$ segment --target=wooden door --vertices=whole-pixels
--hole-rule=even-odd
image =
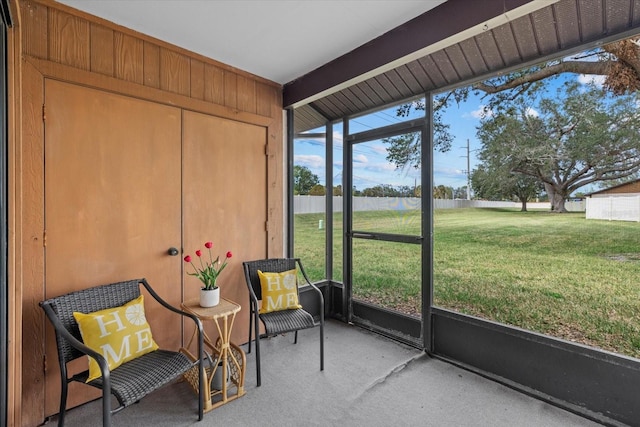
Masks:
[[[45,293],[47,298],[96,285],[136,278],[146,277],[159,294],[172,304],[179,305],[182,296],[181,275],[181,256],[168,256],[168,247],[181,248],[181,114],[179,109],[48,79],[45,85],[46,120],[45,125],[45,219],[46,232]],[[182,328],[179,319],[147,301],[147,316],[155,339],[161,347],[180,348]],[[46,327],[46,350],[47,362],[45,415],[57,413],[59,398],[59,372],[52,328]],[[70,389],[68,408],[99,396],[90,388],[75,382]],[[86,359],[78,360],[77,369],[85,369]]]
[[[236,319],[231,340],[240,343],[246,342],[248,331],[248,293],[242,269],[242,261],[265,258],[267,254],[267,157],[265,151],[267,140],[267,132],[265,127],[248,124],[192,112],[184,111],[183,116],[183,194],[184,252],[191,255],[207,241],[214,242],[213,254],[223,257],[230,250],[234,256],[220,278],[221,296],[240,303],[243,307]],[[186,275],[187,267],[184,277],[186,299],[198,296],[200,284],[197,278]],[[217,335],[209,325],[204,325],[211,336]]]

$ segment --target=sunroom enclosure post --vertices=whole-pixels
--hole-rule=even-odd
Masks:
[[[351,322],[353,315],[351,307],[352,293],[352,270],[350,266],[352,254],[352,246],[351,239],[347,236],[352,230],[352,197],[349,196],[353,190],[353,181],[351,173],[345,173],[345,167],[352,164],[352,153],[351,146],[348,142],[349,128],[349,120],[345,117],[343,120],[343,176],[343,232],[342,236],[343,240],[343,261],[342,266],[343,274],[342,311],[347,322]]]
[[[295,136],[294,127],[294,110],[290,108],[286,110],[287,135],[286,140],[286,157],[287,161],[286,178],[286,194],[284,198],[287,202],[284,208],[286,215],[285,219],[287,236],[283,240],[286,244],[285,251],[286,257],[294,257],[294,178],[293,174],[294,162],[294,140]]]
[[[430,354],[433,350],[433,338],[432,317],[433,295],[433,191],[433,124],[433,93],[425,93],[425,110],[424,125],[421,132],[421,166],[421,184],[422,234],[423,238],[422,247],[422,326],[423,348]]]
[[[333,205],[333,190],[334,186],[333,177],[333,126],[331,122],[327,122],[325,129],[325,175],[326,177],[325,208],[325,278],[330,284],[333,280],[333,222],[334,218]]]

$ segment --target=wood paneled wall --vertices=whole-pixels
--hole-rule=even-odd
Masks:
[[[114,25],[50,1],[33,1],[21,2],[21,14],[25,28],[23,53],[28,56],[142,85],[223,106],[236,110],[271,118],[273,102],[280,101],[280,89],[277,84],[129,30]]]
[[[54,360],[44,360],[43,337],[45,320],[38,303],[44,295],[44,166],[42,158],[44,139],[44,80],[55,79],[264,127],[267,133],[267,205],[268,256],[281,256],[283,252],[283,147],[282,88],[278,84],[65,6],[51,0],[17,0],[11,4],[16,24],[9,32],[10,103],[9,176],[9,200],[13,216],[10,220],[10,298],[13,326],[9,353],[12,357],[9,382],[10,397],[9,425],[36,426],[44,421],[44,406],[43,365],[58,363]]]

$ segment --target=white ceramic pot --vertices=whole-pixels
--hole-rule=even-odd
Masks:
[[[215,372],[212,379],[211,384],[211,388],[217,390],[223,390],[223,365],[222,361],[218,363],[218,367]],[[229,366],[227,363],[227,387],[231,386],[230,385],[231,376]]]
[[[220,298],[220,288],[218,288],[211,290],[200,289],[200,307],[212,307],[218,305]]]

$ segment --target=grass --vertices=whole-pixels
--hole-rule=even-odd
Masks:
[[[434,304],[438,306],[635,357],[640,357],[640,223],[587,220],[583,213],[555,214],[544,211],[521,212],[507,209],[449,209],[434,212],[433,259]],[[420,314],[420,293],[421,251],[419,245],[404,244],[356,239],[354,244],[353,289],[355,297],[379,303],[403,312],[415,315]],[[301,257],[312,278],[318,280],[324,277],[324,230],[318,230],[318,219],[326,219],[321,214],[304,214],[295,216],[295,254]],[[420,235],[420,212],[385,212],[356,212],[354,223],[361,224],[357,229]],[[334,229],[334,251],[339,255],[342,250],[342,229]],[[341,259],[336,259],[334,279],[341,280],[342,266]],[[340,224],[342,217],[336,216],[336,224]]]

